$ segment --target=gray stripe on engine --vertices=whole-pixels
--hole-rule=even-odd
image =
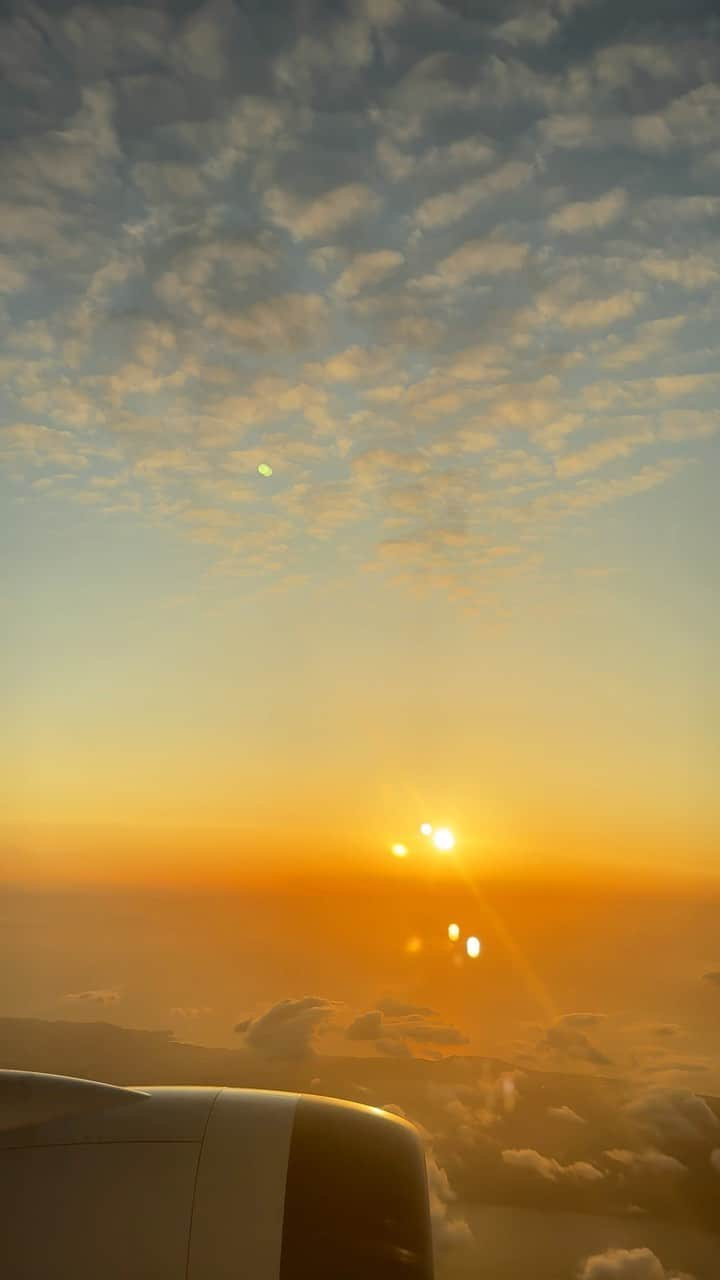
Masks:
[[[187,1280],[278,1280],[280,1274],[286,1175],[298,1095],[225,1088],[216,1099],[201,1151],[190,1240]]]

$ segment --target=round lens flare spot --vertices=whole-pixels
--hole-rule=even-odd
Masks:
[[[413,936],[408,938],[405,944],[405,951],[411,955],[417,954],[422,950],[423,944],[422,939],[417,936]]]
[[[455,942],[459,940],[460,934],[460,929],[459,925],[455,923],[451,923],[448,927],[448,937],[451,942]]]
[[[395,843],[392,847],[391,851],[394,856],[400,858],[407,856],[408,850],[404,844],[400,843]]]
[[[420,831],[422,835],[427,837],[431,836],[433,832],[433,828],[431,824],[427,822],[423,822],[420,828]]]
[[[453,849],[455,844],[455,839],[453,833],[447,828],[441,828],[434,832],[433,841],[436,848],[442,852],[447,852]]]
[[[258,464],[257,470],[260,475],[267,478],[271,477],[273,474],[273,469],[269,464],[265,463]]]
[[[466,941],[466,951],[469,958],[477,958],[481,952],[481,944],[480,939],[475,936],[469,936]]]

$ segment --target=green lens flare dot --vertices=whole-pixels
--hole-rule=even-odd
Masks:
[[[259,474],[264,477],[271,477],[273,473],[271,465],[264,463],[259,464],[257,469]]]

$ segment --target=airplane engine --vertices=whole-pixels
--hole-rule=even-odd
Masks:
[[[307,1280],[432,1280],[433,1268],[425,1160],[418,1134],[410,1123],[376,1108],[309,1095],[236,1088],[198,1087],[127,1088],[59,1076],[0,1071],[0,1272],[4,1280]]]

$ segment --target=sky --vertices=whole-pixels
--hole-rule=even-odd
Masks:
[[[418,874],[430,874],[419,822],[449,825],[471,874],[717,877],[717,465],[720,164],[720,28],[713,3],[553,0],[537,5],[419,1],[161,3],[139,5],[3,4],[0,259],[2,490],[7,517],[3,575],[4,864],[13,881],[76,883],[246,881],[275,875],[386,875],[392,842],[410,842]]]
[[[138,5],[0,0],[0,497],[3,503],[0,794],[0,1058],[2,1065],[136,1083],[230,1083],[307,1090],[398,1109],[422,1127],[440,1280],[572,1280],[715,1280],[720,1159],[720,1038],[717,474],[720,415],[720,21],[715,0],[154,0]],[[452,832],[454,847],[442,853],[420,825]]]

